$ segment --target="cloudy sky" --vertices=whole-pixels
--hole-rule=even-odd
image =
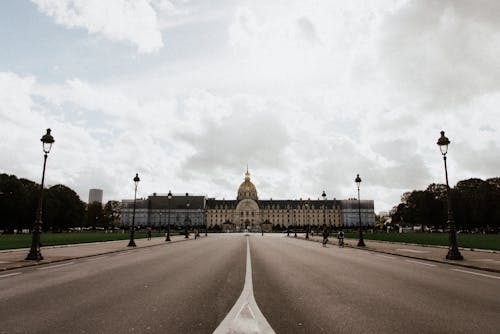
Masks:
[[[56,141],[49,156],[46,178],[47,185],[62,183],[76,190],[82,199],[87,202],[89,188],[103,188],[105,200],[133,197],[133,178],[136,172],[142,177],[137,196],[168,192],[204,194],[216,198],[234,199],[248,164],[260,198],[290,199],[319,197],[324,188],[329,198],[343,199],[356,196],[355,177],[358,172],[362,179],[361,198],[374,199],[376,211],[387,210],[398,203],[402,193],[444,180],[442,160],[436,142],[442,129],[451,140],[448,158],[451,184],[470,177],[486,178],[500,176],[500,111],[500,2],[475,0],[382,1],[200,0],[8,0],[0,2],[0,171],[40,182],[43,159],[40,138],[49,126]]]

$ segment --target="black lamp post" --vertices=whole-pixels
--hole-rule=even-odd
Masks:
[[[321,196],[322,196],[324,204],[323,205],[323,212],[324,220],[324,224],[326,227],[326,204],[327,196],[324,190],[323,191],[323,192]]]
[[[42,231],[42,215],[43,197],[44,181],[46,165],[47,158],[50,151],[52,145],[55,141],[51,134],[51,129],[47,129],[46,134],[42,136],[41,140],[44,154],[44,158],[41,187],[40,190],[40,194],[37,211],[36,218],[33,229],[31,249],[26,258],[26,260],[32,260],[39,261],[43,259],[40,248],[40,235]]]
[[[136,175],[133,179],[133,180],[135,184],[134,201],[133,206],[133,213],[131,229],[130,234],[130,240],[128,246],[129,247],[136,247],[135,240],[134,241],[135,225],[135,218],[136,204],[136,200],[137,188],[139,181],[140,183],[140,178],[138,177],[138,173],[136,173]]]
[[[205,236],[207,236],[208,224],[207,216],[206,211],[206,204],[204,201],[204,207],[205,205],[204,212],[204,217],[203,215],[205,222]]]
[[[364,242],[362,230],[361,216],[360,201],[360,185],[362,180],[361,179],[359,176],[359,174],[357,174],[357,176],[355,180],[356,186],[357,184],[358,196],[358,206],[359,226],[359,240],[357,246],[360,247],[364,247],[366,246]]]
[[[158,230],[161,234],[162,224],[162,213],[160,208],[159,217],[159,221]]]
[[[448,146],[450,143],[449,139],[445,136],[445,132],[441,130],[441,135],[437,142],[437,146],[438,145],[443,156],[445,171],[446,182],[447,192],[447,204],[448,208],[447,213],[447,221],[449,232],[449,250],[446,259],[451,260],[463,260],[463,257],[458,250],[456,236],[456,231],[451,204],[451,196],[449,184],[448,180],[447,165],[447,160],[446,156],[448,148]]]
[[[188,197],[188,193],[186,193],[186,211],[185,226],[185,238],[189,238],[189,234],[188,227],[187,225],[189,221],[188,212],[190,205],[190,203]]]
[[[167,227],[167,235],[165,241],[171,241],[170,234],[170,224],[171,206],[171,201],[173,196],[171,192],[170,189],[167,195],[168,203],[168,210]]]
[[[309,212],[310,207],[309,203],[307,203],[305,204],[306,210],[306,234],[305,238],[308,239],[309,239],[309,216],[310,210]]]

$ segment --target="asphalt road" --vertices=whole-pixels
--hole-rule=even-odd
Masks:
[[[350,248],[322,247],[319,243],[274,236],[253,235],[249,238],[254,296],[259,309],[275,333],[497,333],[500,326],[500,275],[436,263],[374,253]],[[245,283],[247,248],[247,237],[240,235],[213,235],[206,238],[70,261],[4,272],[0,274],[0,333],[212,333],[223,320],[239,298]]]

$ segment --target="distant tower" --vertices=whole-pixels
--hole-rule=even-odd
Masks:
[[[90,204],[96,202],[101,203],[102,205],[103,194],[103,190],[101,189],[90,189],[89,192],[89,199],[88,203]]]

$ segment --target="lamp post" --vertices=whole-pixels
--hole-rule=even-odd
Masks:
[[[190,205],[190,203],[188,197],[188,193],[186,193],[186,212],[185,225],[185,237],[186,239],[189,238],[189,234],[188,227],[187,225],[189,221],[188,212]]]
[[[308,239],[309,239],[309,216],[310,210],[309,212],[310,207],[310,204],[308,203],[305,204],[306,210],[306,234],[305,238]]]
[[[321,196],[322,196],[324,204],[323,205],[323,212],[324,220],[324,224],[326,227],[326,204],[327,196],[324,190],[323,191],[323,192]]]
[[[139,181],[140,183],[140,178],[138,177],[138,173],[136,173],[136,175],[133,179],[133,180],[135,184],[134,201],[133,206],[133,213],[131,229],[130,234],[130,240],[128,246],[129,247],[136,247],[135,240],[134,241],[135,225],[135,218],[136,204],[136,200],[137,188]]]
[[[449,139],[445,136],[445,132],[441,130],[441,135],[437,142],[443,157],[444,163],[446,181],[447,193],[447,204],[448,208],[447,213],[447,221],[449,232],[449,245],[448,254],[446,255],[446,259],[451,260],[463,260],[463,257],[458,250],[456,236],[456,231],[451,204],[451,194],[448,180],[447,165],[447,160],[446,156],[448,148],[448,146],[450,143]]]
[[[171,241],[170,234],[170,224],[171,206],[171,201],[173,196],[171,192],[170,189],[167,195],[168,203],[168,210],[167,227],[167,235],[165,241]]]
[[[52,145],[55,141],[51,133],[51,129],[47,129],[46,134],[42,136],[41,141],[44,154],[44,158],[41,187],[40,190],[40,194],[36,216],[36,218],[33,229],[32,240],[31,248],[25,260],[32,260],[39,261],[43,259],[40,248],[40,235],[42,231],[42,215],[43,197],[44,181],[46,165],[47,158],[50,151]]]
[[[162,224],[162,213],[160,208],[159,217],[159,221],[158,230],[161,234]]]
[[[359,174],[357,174],[357,176],[355,180],[356,186],[357,184],[358,196],[358,207],[359,227],[359,240],[357,246],[360,247],[364,247],[366,246],[364,242],[362,230],[361,216],[360,203],[360,185],[362,180],[361,179],[359,176]]]

